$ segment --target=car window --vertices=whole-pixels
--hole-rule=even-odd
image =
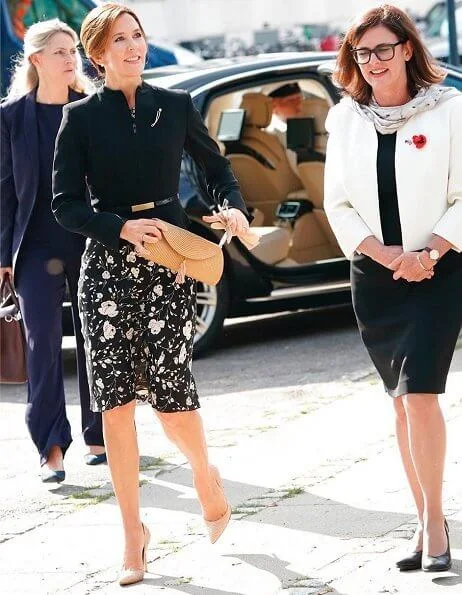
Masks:
[[[460,32],[462,27],[462,5],[456,8],[455,15],[456,27],[456,31]],[[439,35],[445,38],[449,37],[449,27],[447,18],[445,18],[442,23],[440,27]]]
[[[427,37],[434,37],[440,35],[441,28],[444,21],[446,14],[445,4],[441,3],[432,7],[428,13],[426,19],[427,23],[426,34]]]
[[[461,73],[459,77],[456,76],[449,73],[444,82],[445,85],[455,87],[461,91],[462,91],[462,70]]]

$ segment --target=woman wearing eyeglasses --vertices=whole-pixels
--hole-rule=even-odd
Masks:
[[[451,567],[448,527],[442,511],[442,488],[446,441],[444,421],[437,396],[444,392],[447,376],[462,322],[462,119],[462,95],[454,89],[440,86],[446,74],[431,58],[410,18],[396,7],[385,5],[370,10],[356,20],[347,33],[339,54],[334,78],[346,96],[330,111],[326,125],[329,132],[325,177],[325,210],[342,249],[351,262],[353,302],[361,336],[388,394],[392,397],[396,413],[396,430],[401,457],[417,510],[419,521],[410,553],[396,563],[400,570],[443,571]]]

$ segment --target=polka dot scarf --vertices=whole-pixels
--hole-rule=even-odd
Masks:
[[[367,105],[360,104],[354,100],[350,99],[354,105],[355,110],[363,117],[369,121],[373,122],[377,131],[383,134],[392,134],[402,127],[410,118],[417,114],[430,110],[439,103],[461,94],[458,90],[452,87],[448,87],[437,85],[433,85],[427,88],[421,88],[415,96],[408,103],[399,106],[385,107],[379,106],[374,99]]]

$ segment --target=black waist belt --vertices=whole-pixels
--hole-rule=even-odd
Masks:
[[[179,195],[176,194],[161,200],[138,204],[132,205],[126,205],[112,206],[109,208],[107,210],[116,214],[121,214],[132,213],[147,210],[153,209],[157,207],[165,205],[179,199]],[[94,209],[98,212],[102,209]]]

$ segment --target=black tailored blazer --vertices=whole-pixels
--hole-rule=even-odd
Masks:
[[[250,218],[228,160],[220,154],[217,144],[210,136],[189,94],[184,91],[153,88],[145,82],[136,90],[135,117],[134,122],[123,92],[104,87],[95,94],[64,108],[63,119],[57,138],[53,172],[53,194],[52,209],[58,222],[67,229],[97,240],[108,248],[119,249],[121,227],[126,221],[116,212],[132,205],[162,200],[178,193],[180,170],[183,150],[187,151],[204,172],[209,192],[218,204],[227,198],[230,206],[240,209]],[[188,220],[179,200],[154,208],[155,217],[186,228]],[[89,189],[92,208],[85,200],[86,185]]]
[[[36,107],[36,100],[37,88],[27,94],[18,98],[8,98],[0,104],[1,154],[0,215],[0,266],[5,267],[15,265],[36,199],[39,181],[39,144]],[[69,88],[69,101],[73,102],[86,96]]]

